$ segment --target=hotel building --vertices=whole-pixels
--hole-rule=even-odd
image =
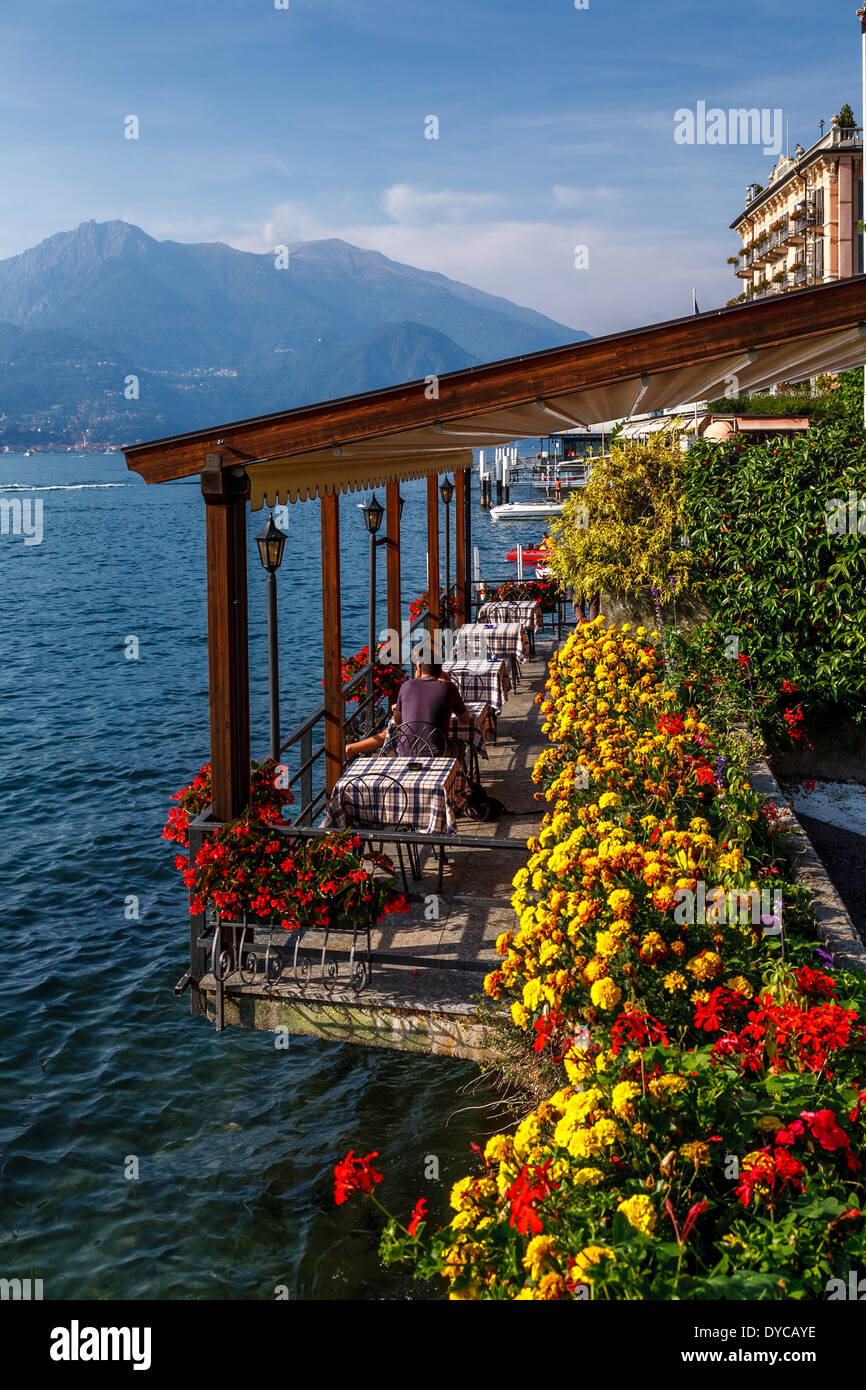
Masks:
[[[797,144],[793,156],[781,155],[771,172],[766,189],[755,183],[747,189],[745,210],[730,224],[744,243],[738,255],[728,258],[742,284],[741,293],[727,303],[733,304],[836,280],[863,272],[863,236],[857,225],[863,216],[862,191],[863,129],[844,124],[834,115],[830,127],[808,151]]]

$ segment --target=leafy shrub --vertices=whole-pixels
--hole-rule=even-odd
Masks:
[[[739,436],[724,447],[701,441],[690,452],[686,487],[695,582],[713,614],[711,627],[719,646],[734,635],[758,678],[783,694],[783,681],[798,688],[807,720],[831,712],[862,719],[866,687],[866,448],[862,429],[844,424],[814,427],[805,435],[756,443]],[[864,532],[850,530],[850,494],[865,504],[854,513]]]

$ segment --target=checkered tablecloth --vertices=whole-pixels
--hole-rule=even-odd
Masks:
[[[543,619],[540,601],[528,599],[520,600],[510,600],[496,599],[485,602],[478,610],[478,620],[482,622],[491,621],[518,621],[529,630],[536,631],[542,627]]]
[[[463,624],[456,633],[455,652],[457,657],[486,656],[507,659],[514,657],[521,662],[525,661],[528,653],[528,642],[525,628],[521,622],[494,623],[479,623]]]
[[[451,735],[469,742],[469,746],[485,758],[487,758],[486,743],[496,741],[496,727],[494,713],[485,701],[465,701],[469,715],[468,726],[466,720],[456,715],[452,716],[451,725]]]
[[[477,658],[469,659],[459,658],[444,662],[442,668],[457,684],[464,700],[483,701],[497,714],[501,710],[511,686],[506,663],[502,658],[490,659]]]
[[[326,829],[343,829],[348,826],[381,825],[432,834],[452,834],[456,828],[456,812],[464,805],[469,793],[468,783],[459,762],[452,758],[406,758],[386,756],[356,759],[334,787],[323,823]]]

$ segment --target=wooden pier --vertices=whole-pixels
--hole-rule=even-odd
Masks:
[[[318,1036],[326,1039],[483,1060],[488,1050],[486,1035],[495,1010],[486,999],[479,1003],[484,976],[498,961],[495,939],[516,922],[510,904],[512,878],[527,856],[526,841],[537,829],[544,806],[535,800],[531,772],[543,742],[540,710],[534,697],[543,687],[554,638],[537,635],[535,658],[522,667],[519,689],[512,691],[500,715],[497,742],[488,748],[488,759],[480,761],[483,785],[513,813],[493,823],[461,819],[458,836],[509,842],[509,850],[456,848],[447,852],[442,896],[437,895],[437,852],[422,855],[422,882],[409,885],[417,898],[409,915],[387,916],[373,938],[373,979],[358,995],[343,985],[330,990],[320,983],[226,983],[223,988],[223,1023],[229,1025]],[[199,991],[206,1016],[215,1020],[217,983],[211,973],[200,980]]]

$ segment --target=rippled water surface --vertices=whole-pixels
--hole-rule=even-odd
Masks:
[[[203,505],[197,482],[148,487],[127,471],[121,456],[0,457],[0,499],[42,500],[44,540],[28,547],[21,536],[0,535],[2,899],[3,953],[0,1233],[3,1277],[42,1277],[46,1298],[272,1298],[278,1284],[298,1298],[438,1297],[440,1293],[380,1267],[375,1251],[378,1219],[370,1204],[333,1205],[330,1168],[350,1148],[381,1151],[384,1200],[401,1213],[423,1194],[435,1209],[465,1165],[478,1116],[451,1114],[468,1102],[459,1092],[477,1073],[471,1064],[297,1038],[277,1052],[272,1035],[229,1029],[219,1035],[172,998],[171,987],[185,970],[187,909],[169,845],[159,838],[170,796],[208,757]],[[321,699],[321,598],[316,505],[291,508],[287,552],[279,577],[282,716],[286,730]],[[353,497],[341,503],[345,651],[366,642],[368,541]],[[265,581],[251,538],[267,514],[257,513],[249,521],[253,748],[262,755],[267,745]],[[404,603],[424,587],[424,483],[404,486]],[[522,534],[496,527],[474,509],[473,538],[491,569],[507,572],[503,554]],[[425,1155],[440,1158],[440,1184],[424,1181]],[[140,901],[140,921],[124,918],[130,894]],[[127,637],[139,638],[139,660],[124,657]],[[129,1156],[139,1159],[139,1179],[123,1176]]]

